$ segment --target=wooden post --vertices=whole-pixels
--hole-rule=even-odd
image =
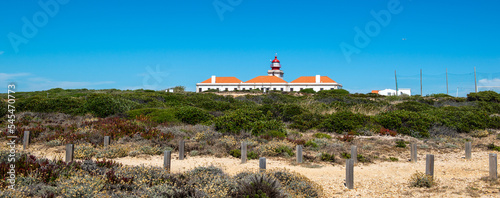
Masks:
[[[352,159],[347,159],[346,162],[346,186],[348,189],[352,189],[354,188],[353,181],[353,174],[354,160]]]
[[[296,148],[296,155],[297,163],[302,163],[303,161],[302,147],[301,145],[297,145]]]
[[[490,153],[489,156],[489,175],[491,180],[496,181],[498,179],[497,168],[497,154],[493,153]]]
[[[434,172],[434,155],[428,154],[426,156],[426,174],[432,176],[433,178]]]
[[[24,137],[23,144],[23,150],[27,149],[29,144],[30,139],[29,135],[30,137],[30,131],[24,131],[24,135],[23,139]]]
[[[104,136],[104,148],[107,148],[110,144],[110,136]]]
[[[259,160],[259,168],[260,172],[264,172],[266,169],[266,159],[265,157],[261,157]]]
[[[170,173],[171,167],[171,152],[170,150],[166,150],[165,152],[164,150],[164,168],[168,170],[166,171],[169,171]]]
[[[355,146],[351,146],[351,158],[353,161],[353,163],[357,163],[357,147]]]
[[[466,160],[470,160],[471,158],[471,147],[472,149],[471,145],[471,142],[466,142],[465,147],[465,158]]]
[[[246,142],[241,142],[241,163],[246,163],[247,161],[247,146]]]
[[[73,161],[74,151],[74,145],[72,144],[67,144],[66,147],[66,155],[65,162],[68,163]]]
[[[180,140],[179,143],[179,160],[183,160],[184,158],[184,144],[185,146],[184,140]]]
[[[417,145],[416,143],[412,143],[411,146],[411,161],[414,163],[416,163],[418,158],[417,157]]]

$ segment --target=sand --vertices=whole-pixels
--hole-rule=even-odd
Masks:
[[[396,162],[381,162],[366,164],[357,163],[354,168],[354,189],[349,190],[343,185],[345,177],[345,165],[322,163],[308,163],[299,165],[293,164],[293,159],[273,158],[267,159],[267,168],[285,168],[302,174],[323,187],[325,197],[445,197],[500,197],[500,185],[496,182],[492,183],[484,179],[489,175],[488,168],[488,154],[492,152],[479,150],[472,153],[472,160],[464,160],[464,153],[449,153],[443,154],[435,153],[435,168],[434,173],[438,183],[434,188],[409,188],[408,180],[415,171],[425,172],[425,154],[418,155],[418,163],[411,163],[406,159],[400,159]],[[202,156],[188,157],[183,160],[178,160],[178,154],[172,153],[172,172],[183,172],[198,166],[214,165],[220,167],[229,174],[233,175],[245,170],[258,170],[258,160],[250,160],[242,165],[239,159],[231,157],[221,158]],[[140,165],[163,166],[163,156],[149,156],[145,157],[128,157],[113,159],[125,165]],[[50,148],[39,145],[34,145],[28,150],[36,155],[51,158],[58,156],[62,157],[64,153],[64,147]]]

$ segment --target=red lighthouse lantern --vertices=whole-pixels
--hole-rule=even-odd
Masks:
[[[274,60],[272,60],[272,62],[271,66],[272,70],[280,70],[281,66],[280,62],[277,58],[277,57],[276,55]]]

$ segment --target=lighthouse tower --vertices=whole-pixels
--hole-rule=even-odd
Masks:
[[[277,58],[277,55],[276,55],[274,60],[272,60],[271,66],[271,70],[268,70],[268,76],[276,76],[280,78],[283,78],[284,73],[281,69],[280,71],[281,66],[280,62]]]

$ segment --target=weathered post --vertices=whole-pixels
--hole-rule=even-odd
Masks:
[[[466,160],[470,160],[471,158],[471,151],[472,145],[471,147],[471,142],[466,142],[465,147],[465,158]]]
[[[353,145],[352,147],[351,145],[351,159],[353,159],[353,163],[357,163],[357,147]]]
[[[30,131],[24,131],[23,144],[23,150],[27,149],[29,144],[30,139],[29,135],[30,137]]]
[[[416,163],[418,158],[417,157],[417,145],[416,143],[412,143],[411,146],[411,161],[414,163]]]
[[[346,187],[349,189],[353,189],[353,174],[354,160],[352,159],[347,159],[346,162]]]
[[[498,179],[497,168],[497,154],[493,153],[490,153],[489,156],[489,175],[491,180],[496,181]]]
[[[297,145],[296,148],[296,155],[297,163],[302,163],[303,161],[302,147],[301,145]]]
[[[104,148],[107,148],[110,144],[110,136],[104,136]]]
[[[185,146],[184,140],[180,140],[179,143],[179,160],[183,160],[184,158],[184,144]]]
[[[261,157],[259,160],[259,168],[260,172],[264,172],[266,169],[266,159],[265,157]]]
[[[243,141],[241,144],[241,163],[246,163],[247,161],[247,146],[246,142]]]
[[[73,161],[74,151],[74,145],[72,144],[67,144],[66,147],[66,155],[65,162],[68,163]]]
[[[426,157],[426,174],[432,176],[433,178],[434,172],[434,155],[430,154],[427,154]]]
[[[168,171],[170,172],[171,168],[171,152],[170,150],[166,150],[165,152],[164,150],[164,168]]]

